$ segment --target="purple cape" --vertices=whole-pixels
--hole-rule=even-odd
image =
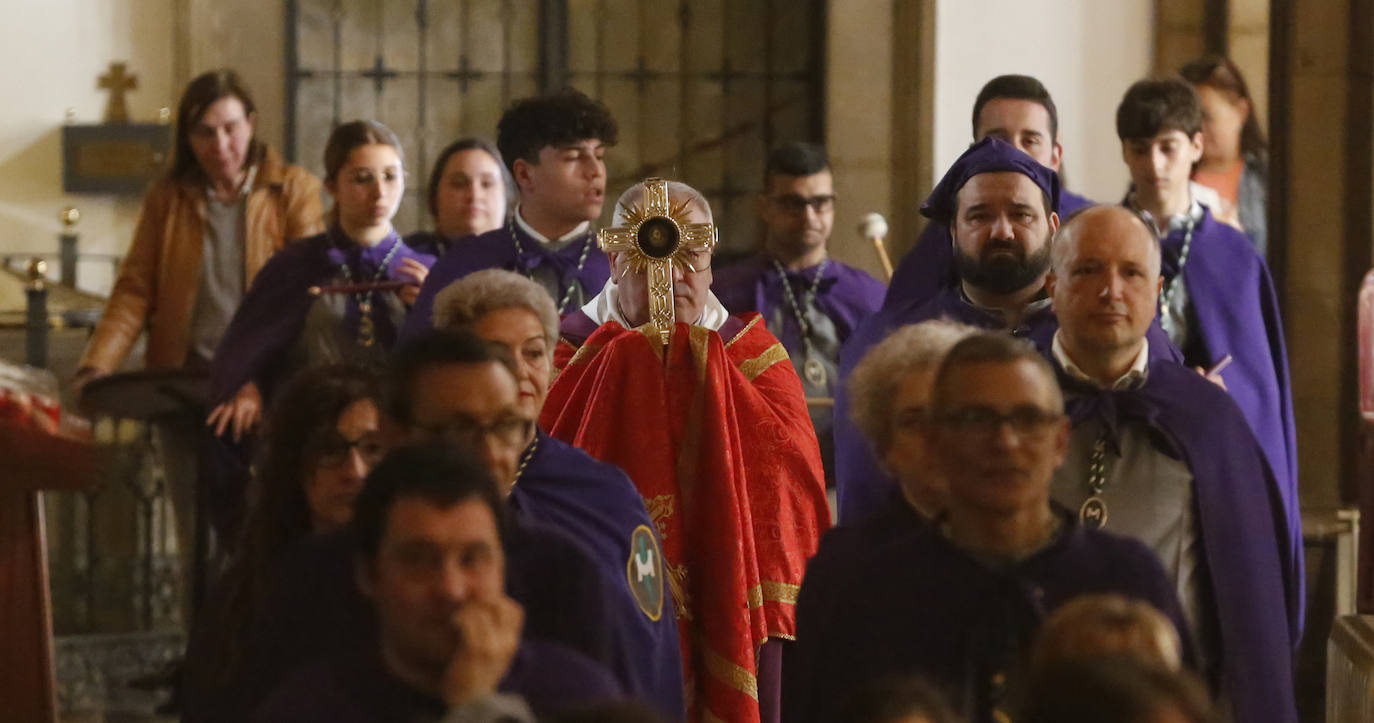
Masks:
[[[1303,586],[1300,540],[1290,541],[1279,487],[1260,448],[1234,401],[1226,392],[1181,364],[1156,360],[1151,362],[1144,386],[1132,391],[1101,391],[1073,381],[1061,373],[1061,383],[1068,393],[1068,410],[1075,425],[1089,418],[1103,417],[1112,428],[1119,417],[1138,418],[1160,433],[1192,473],[1199,536],[1214,606],[1212,624],[1221,634],[1220,683],[1234,709],[1235,720],[1259,723],[1290,723],[1297,720],[1293,684],[1293,655],[1301,635]]]
[[[612,668],[629,693],[651,704],[668,719],[681,721],[685,710],[682,669],[677,626],[672,612],[675,608],[668,585],[664,582],[658,621],[651,619],[631,592],[628,574],[635,551],[632,541],[640,527],[657,541],[657,534],[642,499],[632,482],[619,468],[596,460],[581,450],[539,431],[536,450],[507,501],[519,515],[545,523],[580,541],[595,561],[610,596],[606,603],[618,625],[604,632],[612,639]]]
[[[1201,358],[1184,359],[1188,365],[1210,366],[1229,353],[1235,362],[1222,373],[1229,392],[1252,429],[1278,482],[1295,558],[1301,561],[1301,520],[1298,489],[1296,439],[1288,364],[1282,321],[1273,284],[1266,264],[1242,232],[1218,222],[1207,211],[1196,227],[1183,274],[1190,304],[1196,319]],[[1181,228],[1162,240],[1163,259],[1162,270],[1167,285],[1177,272],[1184,232]]]
[[[826,263],[815,298],[816,307],[835,323],[839,341],[843,343],[863,319],[878,310],[886,287],[866,272],[831,259]],[[757,311],[767,320],[773,319],[780,306],[786,309],[787,303],[778,271],[765,255],[759,254],[716,272],[711,289],[727,310],[733,314]],[[801,350],[801,334],[794,315],[789,308],[784,315],[784,328],[771,329],[794,359]],[[816,267],[786,273],[799,303],[815,277]]]
[[[868,442],[850,417],[848,391],[845,384],[840,384],[836,392],[834,423],[836,479],[839,524],[850,524],[868,517],[882,506],[894,484],[890,476],[881,469]],[[840,378],[845,381],[869,349],[899,327],[933,319],[946,319],[985,329],[998,330],[1006,329],[1001,315],[975,306],[965,300],[957,284],[950,284],[930,299],[884,309],[864,322],[841,349]],[[1059,323],[1047,306],[1021,320],[1020,326],[1008,331],[1014,336],[1029,339],[1043,354],[1048,352]],[[1180,355],[1156,321],[1147,332],[1151,359],[1178,360]]]
[[[333,723],[376,723],[380,721],[440,720],[447,712],[447,704],[431,694],[413,688],[393,676],[383,664],[375,649],[340,658],[320,660],[299,670],[277,689],[251,720],[261,723],[296,723],[302,721],[329,721]],[[552,643],[524,638],[506,674],[498,684],[498,692],[520,695],[537,715],[546,716],[592,704],[622,699],[625,695],[608,672],[597,663],[571,649]]]
[[[454,246],[468,238],[472,237],[471,235],[454,238],[446,237],[433,230],[426,230],[422,231],[416,231],[404,237],[405,243],[412,249],[420,253],[427,254],[436,258],[441,258]]]
[[[429,267],[435,259],[407,248],[395,232],[376,245],[368,247],[349,240],[336,226],[323,234],[293,242],[272,256],[255,278],[223,336],[212,361],[210,375],[210,404],[224,402],[249,380],[257,382],[264,399],[269,399],[274,385],[284,380],[290,347],[301,337],[307,315],[317,298],[307,293],[311,286],[342,282],[341,264],[347,264],[354,281],[372,280],[381,262],[396,243],[400,245],[383,274],[384,279],[409,278],[399,269],[403,258],[412,258]],[[394,343],[397,333],[386,313],[373,313],[377,342],[384,350]],[[343,324],[350,336],[356,335],[360,316],[356,301],[349,295]]]
[[[955,280],[955,273],[952,243],[948,225],[932,219],[924,228],[915,245],[899,262],[895,270],[882,305],[884,309],[930,298]],[[1061,189],[1060,200],[1057,210],[1062,223],[1084,208],[1094,205],[1089,199]]]
[[[1044,616],[1067,600],[1083,594],[1116,593],[1148,602],[1169,616],[1179,630],[1187,630],[1172,585],[1152,552],[1136,541],[1082,528],[1064,510],[1055,510],[1065,524],[1057,540],[1040,552],[1001,571],[992,570],[929,527],[919,527],[881,544],[855,551],[847,567],[813,583],[809,569],[797,606],[797,643],[784,668],[784,720],[801,722],[843,720],[842,705],[863,685],[887,674],[918,674],[937,686],[968,719],[979,723],[989,720],[992,708],[999,703],[993,680],[999,673],[1015,672]],[[811,605],[843,595],[844,606]],[[821,584],[835,587],[834,591],[811,591],[806,588]]]
[[[473,272],[490,268],[497,268],[528,274],[538,267],[552,267],[557,273],[560,288],[566,289],[573,282],[579,283],[587,300],[602,290],[610,274],[608,258],[597,248],[595,234],[591,232],[558,251],[551,251],[512,221],[501,228],[469,238],[459,245],[453,245],[433,266],[409,315],[401,337],[410,338],[432,327],[433,304],[435,295],[451,283]],[[518,255],[512,232],[520,237],[523,256]],[[586,256],[581,272],[577,274],[578,262],[588,244]],[[575,311],[570,301],[569,307],[557,310],[562,315]]]

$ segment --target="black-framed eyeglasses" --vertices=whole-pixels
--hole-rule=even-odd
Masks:
[[[350,461],[353,451],[356,450],[359,456],[368,467],[375,466],[385,455],[386,450],[376,432],[369,432],[355,440],[349,440],[335,431],[324,435],[311,446],[314,457],[319,465],[327,467],[339,467]]]
[[[937,414],[933,418],[935,422],[958,434],[984,438],[991,437],[1006,424],[1022,439],[1042,439],[1065,417],[1062,413],[1049,411],[1033,406],[1023,406],[1005,414],[986,407],[970,407]]]
[[[822,213],[833,209],[836,196],[832,194],[819,195],[807,197],[796,194],[780,194],[769,196],[769,199],[788,213],[801,214],[809,207],[817,213]]]
[[[525,444],[534,431],[535,424],[533,420],[515,415],[505,415],[487,424],[468,417],[456,417],[439,423],[427,425],[416,424],[415,428],[423,437],[434,440],[440,440],[475,446],[484,441],[489,440],[508,446],[517,446]]]

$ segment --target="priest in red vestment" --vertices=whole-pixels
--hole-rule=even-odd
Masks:
[[[785,351],[757,314],[730,315],[710,291],[710,264],[716,238],[709,205],[699,192],[681,183],[651,179],[628,190],[616,205],[617,228],[602,230],[599,239],[610,260],[613,275],[599,295],[563,321],[556,359],[558,370],[540,420],[549,433],[625,470],[641,493],[663,540],[682,641],[690,720],[777,721],[783,643],[795,637],[794,605],[805,567],[829,521],[819,450],[799,381]]]

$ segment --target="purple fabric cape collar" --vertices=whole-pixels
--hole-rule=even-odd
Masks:
[[[1222,679],[1238,720],[1274,723],[1290,723],[1296,720],[1291,658],[1301,635],[1303,583],[1301,564],[1292,555],[1279,486],[1260,449],[1234,402],[1220,389],[1180,364],[1152,360],[1145,383],[1135,391],[1099,392],[1093,397],[1072,394],[1083,387],[1059,370],[1062,385],[1069,390],[1068,409],[1076,424],[1089,412],[1102,412],[1102,397],[1115,397],[1123,414],[1143,420],[1167,438],[1194,476],[1195,509],[1222,640]]]

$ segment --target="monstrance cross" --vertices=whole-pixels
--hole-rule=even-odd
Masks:
[[[133,74],[126,74],[126,63],[120,62],[112,62],[106,75],[100,76],[98,87],[110,91],[110,95],[107,101],[104,119],[106,123],[128,123],[128,114],[125,96],[126,91],[136,89],[138,83],[137,76]]]
[[[670,205],[668,197],[668,180],[651,177],[645,180],[642,204],[634,204],[622,214],[625,225],[598,231],[598,245],[605,252],[617,252],[626,255],[631,273],[638,273],[646,269],[651,323],[657,330],[663,346],[669,343],[675,320],[673,299],[674,293],[673,269],[675,263],[690,271],[697,271],[693,258],[698,251],[712,252],[718,241],[718,230],[713,223],[688,223],[688,199]]]

